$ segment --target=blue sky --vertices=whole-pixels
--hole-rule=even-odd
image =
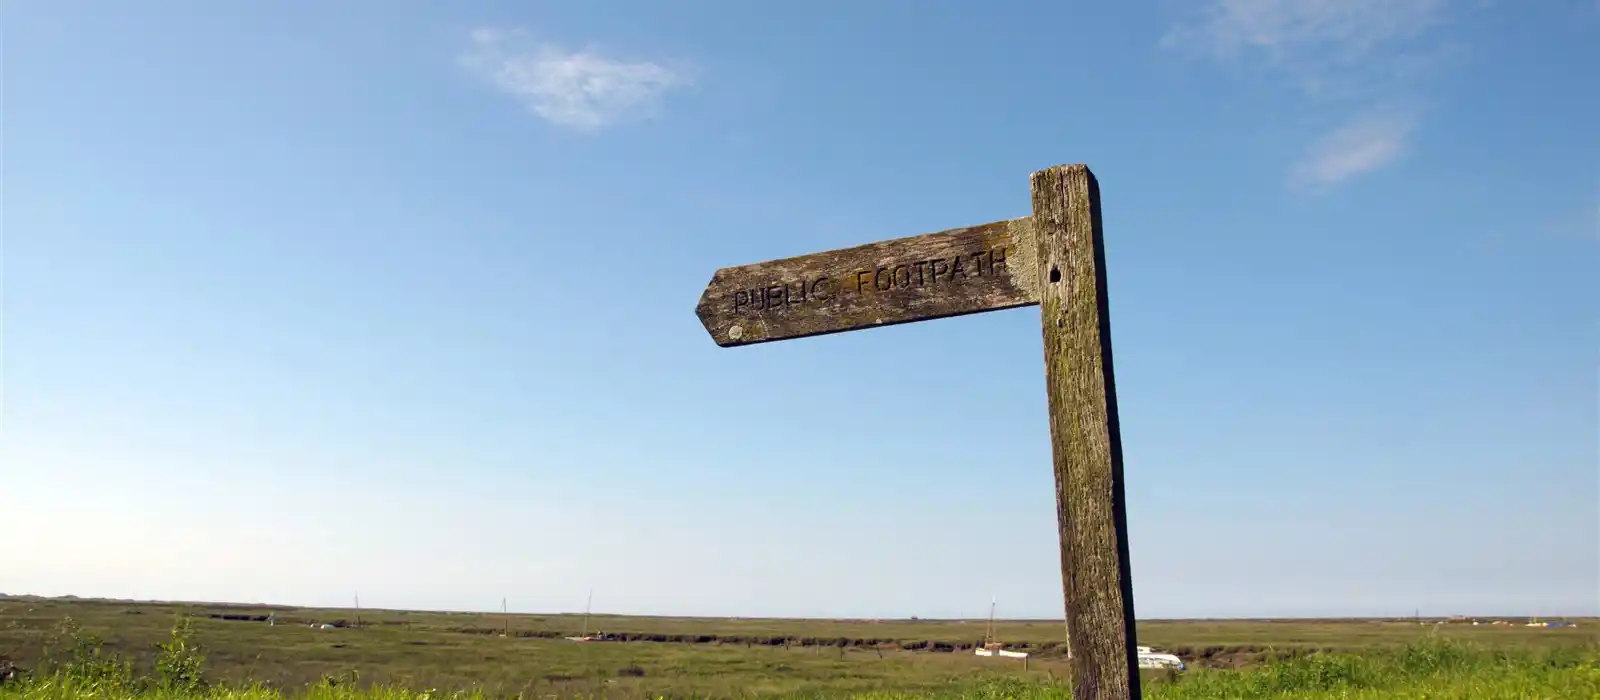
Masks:
[[[734,349],[717,348],[692,312],[714,269],[1025,215],[1032,170],[1086,162],[1101,181],[1137,608],[1140,617],[1445,614],[1600,614],[1600,280],[1599,8],[1592,2],[1245,0],[1157,4],[596,2],[56,3],[7,4],[4,91],[5,356],[2,532],[10,532],[0,592],[326,604],[455,609],[578,610],[592,587],[597,610],[633,613],[841,616],[980,615],[995,596],[1003,616],[1059,617],[1061,600],[1037,310],[1032,308]]]

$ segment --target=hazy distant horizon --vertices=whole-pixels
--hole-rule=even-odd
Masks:
[[[363,604],[357,609],[352,598],[351,605],[316,605],[263,601],[189,600],[154,598],[120,598],[73,594],[47,595],[0,592],[0,600],[33,598],[49,600],[71,600],[112,603],[301,609],[344,610],[464,614],[503,614],[498,606],[491,609],[394,607]],[[804,616],[615,612],[596,607],[588,613],[597,616],[704,619],[910,621],[913,617]],[[1137,616],[1139,621],[1201,621],[1390,620],[1401,621],[1418,618],[1418,614],[1402,615],[1370,615],[1352,614],[1326,616],[1298,615],[1199,617],[1161,617]],[[1446,619],[1456,617],[1479,619],[1600,619],[1600,610],[1583,614],[1459,613],[1433,614],[1420,610],[1422,620]],[[519,609],[507,599],[507,613],[515,615],[582,615],[586,612],[581,608],[570,610],[542,609]],[[997,611],[994,618],[998,620],[1021,622],[1063,621],[1064,616],[1008,616]],[[986,607],[980,614],[948,617],[916,616],[917,621],[967,621],[988,619]]]

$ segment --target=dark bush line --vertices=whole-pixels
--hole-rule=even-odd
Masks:
[[[610,640],[621,642],[643,642],[689,644],[720,644],[754,646],[825,647],[850,648],[898,648],[903,650],[944,652],[969,651],[981,645],[981,641],[959,642],[940,640],[914,640],[879,637],[866,638],[797,636],[740,635],[634,632],[614,632],[607,635]],[[1052,642],[1040,643],[1019,642],[1006,644],[1008,648],[1043,654],[1064,653],[1064,644]],[[512,630],[512,636],[520,638],[543,639],[554,639],[574,635],[573,631],[543,630]],[[472,626],[442,627],[441,631],[464,634],[491,635],[504,634],[503,627]]]
[[[947,640],[797,636],[696,634],[648,632],[614,632],[607,635],[611,641],[686,644],[718,644],[781,647],[821,647],[888,649],[950,653],[969,652],[983,643],[977,640],[962,642]],[[1167,651],[1201,666],[1232,666],[1301,658],[1312,654],[1337,651],[1331,647],[1297,647],[1281,649],[1251,645],[1221,646],[1174,646]],[[1065,644],[1061,642],[1023,642],[1006,642],[1007,648],[1047,657],[1065,655]],[[506,631],[500,626],[464,625],[433,629],[458,634],[499,635]],[[576,635],[574,630],[523,630],[511,631],[513,637],[535,639],[555,639]],[[384,621],[377,624],[405,624],[398,621]],[[341,626],[344,620],[332,623]]]
[[[695,634],[647,632],[619,632],[607,634],[611,641],[686,644],[731,644],[748,646],[865,648],[882,650],[893,649],[950,653],[970,651],[981,645],[981,641],[959,642],[946,640],[796,636]],[[1330,647],[1300,647],[1281,649],[1248,645],[1226,646],[1173,646],[1168,651],[1201,666],[1231,667],[1281,660],[1291,660],[1317,653],[1337,651]],[[1058,642],[1008,642],[1005,647],[1045,657],[1063,656],[1066,644]],[[505,627],[484,625],[439,627],[429,627],[438,631],[462,634],[499,635],[505,632]],[[514,637],[536,639],[555,639],[575,635],[573,630],[511,630]],[[267,616],[220,613],[211,613],[207,617],[224,620],[265,621]],[[284,624],[319,624],[316,620],[294,616],[279,616],[278,621]],[[405,620],[379,619],[363,625],[380,626],[400,626],[410,624]],[[350,627],[351,621],[340,619],[329,622],[336,627]]]

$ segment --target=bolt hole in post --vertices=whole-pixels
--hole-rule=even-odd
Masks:
[[[1060,282],[1061,277],[1059,269],[1053,266],[1052,267],[1049,273],[1049,283],[1056,283]]]

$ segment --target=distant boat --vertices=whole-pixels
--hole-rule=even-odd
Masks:
[[[1030,655],[1026,652],[1016,651],[1004,649],[996,639],[994,631],[994,623],[995,601],[992,601],[989,621],[987,626],[984,644],[973,651],[978,656],[992,657],[997,656],[1011,658],[1027,659]]]
[[[975,650],[975,654],[981,656],[996,656],[1014,658],[1028,658],[1029,654],[1025,652],[1016,651],[1000,648],[998,644],[988,644]]]
[[[1142,669],[1167,669],[1186,670],[1186,664],[1178,657],[1172,654],[1156,652],[1150,647],[1146,646],[1136,646],[1138,654],[1138,667]]]
[[[607,641],[611,639],[610,635],[599,633],[591,635],[588,631],[589,620],[592,603],[592,589],[589,594],[584,617],[583,629],[579,636],[573,637],[566,637],[567,641],[582,642],[588,642]]]

